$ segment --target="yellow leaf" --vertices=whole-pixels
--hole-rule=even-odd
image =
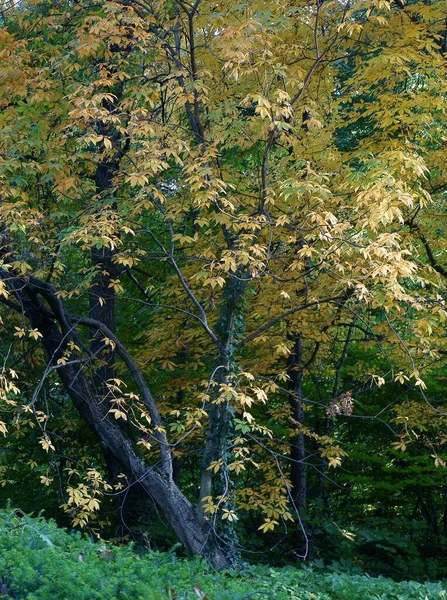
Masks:
[[[215,474],[216,473],[218,472],[222,465],[223,461],[222,459],[219,459],[216,461],[211,462],[209,466],[208,465],[207,470],[213,470]]]
[[[40,439],[39,442],[44,450],[47,452],[51,449],[51,450],[55,451],[55,448],[51,441],[47,435],[46,435]]]
[[[265,522],[257,529],[265,533],[270,530],[274,530],[276,525],[278,525],[278,521],[267,518]]]
[[[89,499],[88,505],[87,505],[90,510],[99,510],[100,506],[100,504],[98,500],[94,498],[93,497],[90,501]]]
[[[37,329],[33,329],[28,332],[29,337],[30,337],[36,340],[43,337],[43,336]]]

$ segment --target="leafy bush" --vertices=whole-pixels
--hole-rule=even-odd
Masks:
[[[440,583],[395,582],[388,579],[338,573],[320,573],[309,568],[293,568],[275,569],[257,566],[230,572],[215,572],[200,560],[180,560],[172,553],[149,552],[140,556],[130,547],[106,546],[84,538],[79,534],[70,534],[41,518],[32,518],[18,511],[0,511],[0,596],[1,600],[140,600],[274,600],[433,600],[447,597],[445,586]]]
[[[434,539],[428,535],[426,526],[423,522],[401,518],[389,519],[380,519],[371,517],[363,523],[350,523],[348,527],[353,539],[341,538],[340,531],[332,521],[321,519],[319,523],[312,523],[312,529],[314,546],[317,550],[313,564],[316,569],[322,571],[344,572],[353,575],[366,573],[374,577],[381,575],[398,581],[408,579],[421,581],[441,579],[447,571],[447,538],[441,535]]]

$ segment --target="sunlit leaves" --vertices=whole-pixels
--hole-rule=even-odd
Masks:
[[[290,413],[292,380],[297,373],[313,389],[302,410],[337,418],[350,416],[343,368],[352,347],[373,348],[382,356],[376,365],[357,364],[350,379],[360,388],[386,389],[394,383],[423,394],[427,386],[425,372],[444,348],[445,295],[442,191],[445,187],[444,69],[437,36],[444,18],[439,3],[406,7],[403,14],[392,2],[271,2],[237,3],[230,0],[212,12],[202,3],[192,17],[163,3],[104,2],[93,7],[69,3],[65,15],[55,6],[14,11],[0,33],[0,213],[2,242],[0,295],[6,339],[11,340],[11,360],[28,353],[43,385],[55,386],[57,372],[76,364],[91,379],[105,367],[101,356],[87,356],[92,335],[118,371],[119,379],[104,382],[97,396],[105,419],[128,435],[129,444],[154,465],[159,460],[157,440],[167,432],[169,453],[195,463],[209,439],[214,414],[219,415],[222,434],[219,450],[203,467],[214,481],[232,480],[226,497],[205,496],[204,511],[233,523],[239,511],[257,510],[263,523],[258,530],[268,532],[291,515],[287,475],[290,440],[301,434],[316,448],[309,461],[336,469],[347,456],[337,440],[300,423]],[[45,316],[68,337],[46,364],[41,349],[45,329],[29,324],[29,309],[17,309],[15,300],[32,276],[54,287],[55,297],[66,309],[70,322],[60,324],[57,306],[37,287],[30,301],[45,307]],[[154,424],[115,340],[77,325],[76,317],[89,310],[92,296],[99,307],[114,313],[116,334],[154,393],[162,422]],[[79,472],[64,507],[82,527],[98,513],[101,484]],[[6,366],[0,380],[2,433],[6,434],[19,390]],[[394,450],[421,442],[416,407],[407,405],[409,421],[395,408],[403,432]],[[40,437],[41,448],[50,455],[59,443],[50,426]],[[36,407],[44,395],[36,395],[26,409],[42,427],[48,423]],[[91,263],[92,250],[110,257],[108,270]],[[430,429],[433,458],[441,465],[438,434]],[[251,471],[262,473],[258,490],[250,488]],[[300,336],[303,354],[298,360],[292,337]],[[98,275],[106,280],[102,290],[95,290]]]
[[[43,449],[47,452],[51,450],[54,451],[56,450],[50,438],[46,433],[39,441]]]

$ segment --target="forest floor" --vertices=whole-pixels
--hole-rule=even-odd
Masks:
[[[422,583],[414,581],[396,582],[388,578],[315,571],[308,567],[271,568],[264,566],[249,566],[239,571],[215,572],[198,559],[180,559],[172,553],[147,552],[143,555],[137,553],[129,546],[121,547],[95,543],[77,534],[70,534],[48,521],[5,510],[0,512],[0,600],[116,600],[277,600],[447,600],[447,583],[437,582]]]

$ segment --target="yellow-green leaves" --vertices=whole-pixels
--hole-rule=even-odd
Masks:
[[[303,458],[316,470],[328,467],[335,478],[348,455],[341,441],[345,421],[365,407],[351,388],[379,396],[397,388],[425,398],[431,371],[446,351],[445,333],[446,259],[445,60],[439,46],[445,16],[441,2],[407,3],[400,9],[395,2],[221,1],[212,10],[205,1],[190,10],[187,2],[103,2],[93,6],[69,2],[65,8],[23,0],[9,15],[0,32],[0,314],[5,365],[0,375],[0,434],[21,436],[35,424],[39,453],[52,459],[62,440],[77,440],[70,449],[84,467],[67,475],[65,508],[80,527],[96,519],[107,483],[99,470],[100,459],[79,448],[81,427],[68,409],[69,381],[85,376],[102,422],[117,431],[146,466],[170,465],[174,458],[191,465],[191,498],[203,478],[203,512],[229,525],[246,512],[257,512],[259,531],[269,533],[284,521],[294,519],[290,459],[297,437],[310,449]],[[398,399],[394,408],[400,429],[390,443],[397,452],[421,447],[442,467],[442,442],[422,409]],[[82,317],[104,317],[114,334],[105,335]],[[39,470],[42,486],[50,489],[54,471]],[[55,350],[50,328],[63,338]],[[29,397],[19,408],[19,388]],[[204,454],[215,435],[217,448]]]

